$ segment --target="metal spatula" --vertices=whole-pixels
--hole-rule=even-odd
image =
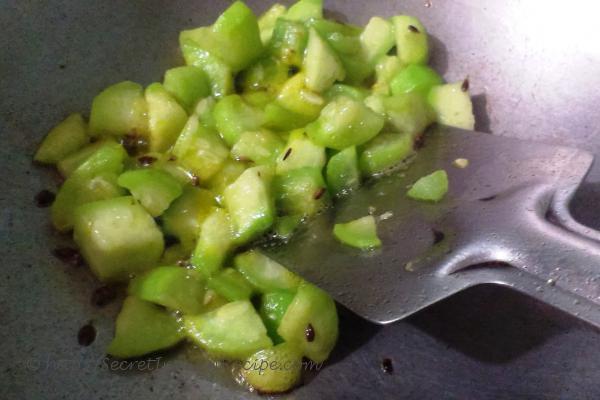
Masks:
[[[338,301],[359,315],[375,323],[387,324],[398,320],[469,287],[482,284],[505,285],[530,295],[600,327],[600,233],[582,226],[572,219],[568,211],[568,202],[593,163],[593,155],[578,149],[527,142],[503,137],[438,126],[431,129],[425,136],[425,144],[409,168],[366,186],[308,224],[286,245],[267,249],[270,255],[294,271],[327,291]],[[365,252],[340,244],[332,235],[333,223],[351,220],[369,214],[379,215],[378,230],[383,246],[379,250]],[[421,177],[438,169],[445,169],[449,175],[450,189],[444,200],[435,204],[414,201],[406,196],[407,187]],[[468,158],[469,166],[462,169],[452,165],[457,158]]]

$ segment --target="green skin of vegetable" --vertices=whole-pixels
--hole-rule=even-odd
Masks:
[[[187,113],[160,83],[154,83],[147,87],[145,93],[145,97],[148,109],[149,145],[150,151],[163,152],[167,150],[173,145],[187,121]]]
[[[442,200],[448,191],[448,185],[449,185],[447,173],[443,170],[438,170],[428,175],[423,177],[413,184],[413,185],[407,193],[409,197],[416,200],[425,201],[437,202]]]
[[[337,153],[330,158],[327,165],[326,172],[327,184],[330,191],[333,195],[338,196],[343,195],[353,190],[357,189],[360,185],[360,172],[358,166],[358,159],[356,147],[352,146]]]
[[[232,146],[236,143],[243,132],[250,131],[256,131],[260,129],[264,121],[262,114],[259,110],[245,103],[241,97],[237,95],[232,95],[224,98],[217,103],[213,113],[217,127],[223,138],[228,145]]]
[[[385,172],[391,168],[398,165],[414,153],[413,147],[414,143],[413,135],[407,134],[389,133],[385,133],[378,136],[363,146],[360,153],[359,162],[360,170],[363,175],[367,177],[376,175]]]
[[[118,179],[118,184],[123,187],[128,189],[136,200],[154,217],[158,217],[168,208],[170,204],[182,194],[182,185],[168,173],[157,169],[141,169],[128,171],[120,175]]]
[[[443,83],[443,81],[439,74],[431,68],[424,65],[413,64],[405,67],[398,72],[391,81],[390,85],[391,93],[394,95],[415,92],[426,98],[432,87]]]
[[[34,157],[35,161],[46,164],[56,164],[70,155],[76,152],[86,145],[89,141],[86,124],[81,114],[76,113],[70,115],[63,121],[53,128],[48,134],[38,149]]]
[[[260,313],[269,335],[276,345],[285,341],[276,332],[287,309],[295,297],[295,292],[279,291],[275,292],[266,293],[261,296]]]
[[[238,255],[234,259],[235,268],[261,293],[266,293],[278,291],[295,291],[301,283],[301,279],[296,275],[275,261],[267,257],[255,249]]]
[[[202,69],[194,66],[183,66],[170,69],[165,72],[163,83],[164,88],[171,94],[188,113],[193,112],[195,106],[199,100],[208,96],[211,94],[209,82],[208,78]]]
[[[278,135],[266,130],[254,132],[245,132],[241,134],[238,140],[231,150],[231,153],[234,158],[241,161],[251,161],[256,164],[270,164],[274,163],[284,147],[284,143]]]
[[[205,292],[204,281],[196,271],[184,269],[178,266],[156,267],[142,275],[135,278],[130,282],[128,290],[129,294],[143,300],[167,307],[172,310],[179,310],[186,314],[197,314],[204,311],[204,300]]]
[[[116,321],[115,337],[108,347],[107,353],[118,358],[129,358],[136,357],[174,346],[184,338],[184,336],[176,319],[163,309],[151,303],[130,296],[125,299],[120,313]]]
[[[192,256],[191,261],[194,266],[203,276],[207,277],[219,270],[222,266],[225,259],[234,247],[234,233],[229,214],[223,209],[215,207],[202,223],[198,240]]]
[[[276,204],[279,212],[285,215],[312,216],[327,205],[330,199],[327,190],[327,186],[323,178],[320,168],[310,167],[295,169],[276,177],[273,184]]]
[[[298,67],[302,65],[304,51],[308,41],[308,29],[304,24],[298,21],[294,21],[284,18],[279,18],[276,22],[268,48],[271,55],[276,59],[287,65],[292,65]]]
[[[207,282],[207,286],[214,291],[225,298],[229,301],[249,300],[253,293],[253,288],[250,284],[240,272],[232,268],[227,268],[212,276]]]

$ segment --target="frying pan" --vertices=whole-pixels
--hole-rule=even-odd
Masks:
[[[31,164],[31,157],[43,134],[69,112],[87,110],[94,95],[107,85],[128,78],[145,84],[161,79],[163,70],[181,62],[177,47],[178,30],[212,22],[228,1],[58,1],[6,0],[0,4],[0,22],[3,33],[0,39],[0,252],[3,264],[0,270],[0,381],[3,399],[146,399],[157,398],[206,399],[215,398],[242,399],[257,397],[236,385],[225,368],[217,368],[188,349],[170,352],[149,367],[113,368],[102,357],[111,337],[118,301],[100,309],[90,303],[91,292],[99,285],[85,268],[70,267],[51,257],[52,250],[69,240],[51,232],[47,210],[34,207],[33,197],[42,189],[56,189],[52,174]],[[341,338],[333,357],[319,374],[310,374],[307,384],[282,398],[299,399],[341,398],[498,399],[600,399],[600,332],[568,316],[507,289],[480,285],[403,321],[380,329],[341,309]],[[476,130],[583,148],[600,155],[600,91],[600,45],[596,20],[600,6],[594,1],[441,0],[369,1],[327,0],[325,4],[335,18],[363,24],[372,15],[413,14],[421,18],[432,34],[433,64],[449,81],[470,77],[478,123]],[[600,228],[600,168],[594,168],[573,203],[573,213],[582,223]],[[77,330],[91,321],[97,330],[96,340],[88,347],[78,345]],[[383,373],[380,367],[383,358],[392,360],[393,373]],[[264,11],[269,2],[248,1],[256,12]]]

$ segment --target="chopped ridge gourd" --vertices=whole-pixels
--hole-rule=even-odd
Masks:
[[[236,360],[242,360],[259,350],[272,347],[272,341],[268,336],[264,325],[256,311],[250,302],[245,300],[228,303],[213,311],[195,316],[186,316],[184,320],[188,336],[211,356],[219,359]]]
[[[421,178],[416,182],[414,184],[408,192],[407,191],[408,196],[416,200],[437,202],[443,199],[448,190],[448,179],[446,171],[442,170],[437,170],[431,174]]]
[[[153,269],[137,277],[130,282],[128,290],[129,294],[143,300],[164,306],[172,310],[178,310],[184,313],[195,314],[202,312],[204,309],[204,304],[205,290],[204,281],[196,271],[185,269],[178,266],[165,266]]]
[[[277,332],[286,342],[296,344],[304,356],[316,362],[322,362],[327,359],[337,340],[338,334],[338,318],[335,303],[328,294],[311,284],[304,282],[298,289],[294,299],[288,307],[281,321]]]
[[[182,185],[168,173],[157,169],[141,169],[128,171],[120,175],[118,179],[118,184],[123,187],[127,188],[135,199],[154,217],[160,216],[169,206],[172,202],[182,194]]]
[[[468,92],[465,88],[464,82],[457,83],[442,85],[433,87],[430,92],[428,97],[429,103],[435,112],[437,118],[437,122],[441,124],[469,130],[474,130],[475,122],[473,111],[472,102]]]
[[[50,131],[33,158],[38,162],[55,166],[65,180],[50,208],[54,228],[65,233],[72,229],[76,245],[94,273],[102,282],[128,282],[128,296],[117,320],[116,335],[108,350],[115,357],[137,357],[173,346],[184,338],[194,342],[214,358],[246,362],[238,370],[240,379],[262,394],[288,391],[301,381],[303,357],[320,364],[330,355],[338,336],[337,310],[332,297],[257,250],[262,241],[284,243],[326,207],[342,203],[363,184],[402,167],[409,167],[418,146],[414,145],[432,122],[470,129],[475,126],[468,82],[445,84],[439,74],[427,65],[429,49],[427,32],[418,19],[407,15],[372,17],[364,27],[325,19],[322,0],[300,0],[288,7],[275,3],[259,18],[241,1],[233,0],[214,24],[180,31],[179,44],[185,63],[166,70],[163,81],[144,87],[128,80],[108,87],[93,98],[89,121],[74,113]],[[380,246],[375,217],[369,216],[331,227],[342,251],[344,244],[366,251]],[[423,201],[440,201],[448,189],[447,173],[438,171],[417,181],[406,196]]]
[[[47,135],[35,154],[34,160],[41,163],[50,164],[55,164],[79,150],[89,142],[86,124],[81,115],[77,113],[70,115],[63,121],[54,127]]]
[[[151,216],[131,197],[120,197],[112,199],[103,200],[82,205],[76,210],[74,225],[74,239],[81,249],[82,254],[92,270],[101,281],[123,281],[136,274],[155,267],[162,254],[164,247],[163,237],[158,227]]]
[[[115,336],[107,350],[108,354],[120,358],[127,358],[136,357],[174,346],[185,337],[179,325],[175,318],[160,307],[130,295],[125,300],[116,322]]]
[[[383,127],[384,123],[384,118],[371,110],[362,103],[347,97],[342,96],[336,98],[325,107],[316,121],[308,125],[306,129],[308,135],[316,144],[327,147],[339,150],[343,150],[344,148],[365,143],[377,135]]]
[[[302,369],[302,355],[299,349],[291,343],[281,343],[271,348],[259,351],[248,358],[244,363],[240,372],[245,382],[260,393],[264,394],[285,392],[296,386],[300,380]]]
[[[142,86],[129,80],[110,86],[94,98],[92,105],[89,124],[90,134],[97,137],[107,135],[120,136],[132,133],[143,136],[147,136],[148,132],[148,109]]]
[[[373,249],[381,246],[381,242],[377,235],[375,218],[371,215],[369,215],[347,223],[335,224],[333,234],[341,242],[347,245],[361,249]]]

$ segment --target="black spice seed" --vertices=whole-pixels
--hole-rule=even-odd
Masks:
[[[434,245],[439,243],[444,240],[445,236],[445,235],[442,231],[436,230],[438,229],[433,228],[432,231],[434,239],[433,245],[434,243]]]
[[[148,144],[146,140],[142,137],[138,135],[134,132],[126,135],[120,140],[122,145],[130,156],[133,156],[146,149]]]
[[[165,247],[169,247],[179,243],[179,241],[177,237],[173,235],[165,234],[164,237],[164,243]]]
[[[66,67],[66,65],[64,64],[60,64],[59,67],[61,69],[65,69]]]
[[[155,162],[157,160],[155,157],[149,156],[142,156],[138,158],[138,163],[142,166],[148,166]]]
[[[87,346],[91,345],[94,341],[96,337],[96,331],[94,327],[90,324],[87,324],[80,328],[79,332],[78,333],[78,343],[82,346]]]
[[[53,255],[60,260],[64,262],[73,266],[80,266],[83,264],[83,260],[79,251],[73,248],[65,247],[60,248],[53,249]]]
[[[114,288],[110,286],[103,286],[96,289],[93,293],[91,299],[91,303],[95,306],[99,307],[103,307],[111,303],[115,299],[117,294]]]
[[[290,77],[294,75],[299,72],[299,68],[295,66],[290,66],[288,70],[288,76]]]
[[[470,84],[469,79],[467,78],[462,82],[461,89],[463,92],[467,92],[469,90]]]
[[[56,195],[52,192],[46,189],[42,190],[35,196],[35,200],[37,207],[44,208],[51,206],[54,201]]]
[[[483,197],[485,198],[480,198],[479,201],[484,202],[486,202],[494,200],[496,197],[496,195],[491,195],[493,196]]]
[[[409,31],[413,32],[414,33],[420,33],[420,30],[416,27],[412,25],[409,25],[408,27]]]
[[[308,343],[309,342],[313,342],[315,338],[315,332],[313,327],[312,324],[309,323],[305,329],[305,337]]]
[[[292,148],[291,147],[287,149],[284,155],[283,160],[284,161],[289,157],[292,152]]]
[[[318,200],[325,194],[326,190],[325,188],[320,188],[314,193],[313,198],[316,200]]]
[[[393,372],[393,364],[391,359],[389,358],[385,358],[382,360],[381,367],[382,371],[387,374],[392,374]]]

